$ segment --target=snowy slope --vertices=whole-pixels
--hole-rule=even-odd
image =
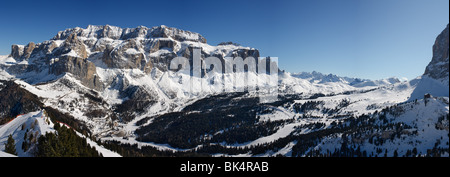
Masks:
[[[393,157],[395,152],[399,156],[431,156],[434,149],[444,149],[444,151],[437,151],[441,156],[448,157],[449,131],[448,127],[449,123],[445,118],[449,113],[448,97],[430,98],[426,100],[421,99],[416,102],[410,102],[395,104],[391,104],[397,111],[387,114],[386,120],[381,118],[382,114],[369,114],[373,120],[368,126],[373,128],[362,128],[355,131],[345,131],[345,139],[343,133],[336,133],[322,137],[317,136],[316,145],[309,146],[304,154],[296,154],[300,156],[308,156],[308,152],[312,152],[330,155],[337,150],[341,150],[344,140],[347,144],[346,148],[356,150],[363,152],[367,156],[384,156]],[[324,131],[333,127],[331,123],[338,121],[346,122],[346,119],[324,118],[303,118],[282,126],[273,134],[259,138],[253,141],[240,144],[223,144],[224,147],[238,147],[242,148],[260,145],[264,143],[270,143],[282,138],[290,136],[293,137],[300,134],[306,134],[317,131]],[[234,156],[238,157],[261,156],[273,156],[277,155],[292,156],[293,148],[298,144],[296,139],[283,147],[267,151],[262,154],[253,154],[250,152],[243,154],[231,155],[219,153],[214,156]],[[322,123],[325,125],[318,129],[310,128],[314,126],[307,126],[316,123]],[[401,128],[395,129],[396,126]]]
[[[25,132],[29,138],[32,133],[35,139],[31,141],[37,141],[37,137],[48,132],[56,132],[53,128],[53,124],[48,117],[44,116],[42,111],[38,111],[36,112],[32,112],[24,115],[20,115],[8,123],[0,127],[0,144],[2,145],[0,150],[4,151],[4,145],[7,140],[9,135],[12,135],[15,140],[16,146],[16,151],[19,157],[25,157],[32,156],[33,152],[27,151],[24,152],[21,147],[24,140]],[[29,130],[27,133],[27,128]]]
[[[415,147],[417,150],[417,155],[421,154],[423,155],[428,154],[427,150],[430,150],[434,148],[448,148],[449,139],[448,120],[443,122],[446,124],[446,128],[442,129],[436,127],[442,122],[438,119],[449,114],[448,98],[435,98],[427,99],[427,103],[425,106],[425,101],[422,99],[415,102],[409,102],[406,104],[398,105],[403,109],[403,113],[398,116],[388,115],[387,118],[393,122],[391,123],[399,123],[404,127],[412,127],[403,130],[401,134],[398,138],[390,138],[395,130],[375,130],[362,132],[363,135],[353,136],[349,137],[358,143],[361,151],[366,151],[368,155],[372,155],[383,156],[385,151],[387,151],[387,156],[393,156],[396,150],[399,156],[406,155],[407,151],[412,151]],[[331,136],[323,139],[314,149],[318,149],[324,153],[327,151],[334,151],[341,138],[335,138]],[[369,142],[369,137],[378,137],[385,138],[385,142],[379,146]],[[382,153],[377,153],[376,149],[383,149]],[[449,156],[448,152],[441,155],[443,156]],[[381,124],[381,122],[377,122],[376,123]]]
[[[16,156],[11,154],[1,151],[0,152],[0,157],[18,157]]]
[[[424,95],[428,93],[434,96],[438,96],[449,97],[449,86],[444,83],[437,80],[429,77],[425,75],[421,76],[422,77],[417,78],[418,82],[416,88],[412,94],[409,100],[420,99],[424,97]]]
[[[43,111],[37,111],[35,112],[31,112],[27,114],[17,116],[17,117],[6,124],[0,126],[0,150],[4,152],[4,145],[7,140],[9,135],[12,135],[15,141],[17,156],[22,157],[32,157],[34,152],[33,153],[33,148],[39,136],[44,134],[48,132],[53,133],[57,132],[53,128],[54,124],[50,120],[49,118],[45,116]],[[88,139],[88,144],[95,147],[103,156],[108,157],[119,157],[120,155],[96,144],[96,143]],[[28,138],[32,135],[34,138],[31,140],[32,144],[30,148],[26,151],[21,148],[26,133]],[[78,133],[79,136],[83,136],[82,135]]]
[[[353,116],[368,115],[372,114],[376,111],[378,112],[387,107],[400,104],[406,101],[415,87],[408,82],[403,82],[392,85],[380,87],[367,92],[357,92],[350,94],[339,94],[332,96],[326,96],[313,99],[308,99],[294,100],[294,103],[287,107],[283,106],[275,107],[272,112],[260,115],[260,121],[264,121],[289,120],[295,117],[295,121],[279,127],[277,131],[270,135],[261,137],[253,141],[239,144],[222,144],[226,147],[248,147],[273,142],[279,139],[296,134],[307,134],[317,130],[312,129],[307,127],[312,124],[319,123],[325,124],[320,130],[330,128],[331,123],[343,121],[347,118]],[[294,141],[277,151],[269,151],[264,154],[255,154],[249,153],[236,155],[216,154],[216,156],[226,155],[227,156],[267,156],[282,155],[291,156],[292,147],[298,142]],[[295,112],[294,107],[295,104],[303,104],[311,101],[324,102],[315,109],[305,112]],[[341,144],[333,137],[327,146],[332,150]],[[331,114],[325,113],[330,110],[335,110],[338,109],[338,111]],[[435,108],[444,108],[445,113],[445,104],[437,106]],[[343,101],[349,102],[345,105],[342,105]],[[335,118],[339,116],[343,118]],[[301,129],[297,127],[305,127]]]

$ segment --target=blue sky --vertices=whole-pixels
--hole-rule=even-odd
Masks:
[[[84,28],[89,24],[98,25],[108,24],[123,27],[136,27],[140,25],[150,27],[164,24],[173,27],[200,33],[207,39],[209,44],[214,45],[224,41],[231,41],[259,49],[261,56],[279,57],[279,66],[288,72],[316,71],[344,76],[377,79],[394,76],[412,79],[423,73],[432,56],[432,46],[436,37],[449,23],[449,0],[443,0],[275,0],[271,1],[261,0],[215,0],[211,1],[203,0],[137,1],[132,0],[122,1],[0,1],[0,55],[8,55],[12,44],[26,44],[32,41],[38,43],[50,39],[59,31],[77,26]]]

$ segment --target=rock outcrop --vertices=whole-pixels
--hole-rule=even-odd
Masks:
[[[66,55],[61,57],[60,57],[58,62],[56,62],[50,66],[50,67],[49,73],[56,75],[60,75],[66,73],[70,73],[75,76],[75,78],[79,79],[82,84],[89,88],[96,89],[94,90],[99,90],[103,89],[103,85],[99,79],[96,72],[96,68],[94,64],[88,60],[77,57]]]
[[[410,82],[417,82],[417,85],[414,91],[413,91],[409,100],[420,99],[424,98],[424,94],[430,94],[434,96],[449,96],[449,25],[448,25],[437,37],[433,46],[433,56],[431,62],[427,66],[424,73],[419,80],[414,80]]]
[[[15,44],[11,46],[11,52],[10,56],[15,59],[18,59],[22,57],[24,51],[24,47],[21,45],[17,45]]]
[[[433,56],[431,61],[426,68],[424,75],[425,75],[431,78],[441,81],[445,83],[445,81],[448,87],[449,83],[448,81],[449,79],[449,26],[448,24],[444,31],[442,31],[436,39],[435,43],[433,46]]]

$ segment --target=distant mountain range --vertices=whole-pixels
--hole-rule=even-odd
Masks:
[[[335,82],[339,82],[350,85],[354,87],[378,86],[383,86],[397,83],[401,82],[401,80],[395,77],[372,81],[373,80],[357,78],[343,77],[332,74],[323,74],[319,72],[314,71],[312,72],[307,72],[293,73],[292,76],[307,80],[313,83],[320,83]]]

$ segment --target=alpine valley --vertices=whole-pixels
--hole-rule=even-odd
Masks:
[[[58,32],[52,39],[39,43],[31,42],[25,45],[12,45],[10,55],[0,57],[0,157],[7,156],[115,156],[282,156],[303,157],[307,156],[368,157],[397,156],[401,157],[434,156],[449,156],[449,29],[448,25],[437,38],[432,48],[433,56],[423,75],[408,81],[391,78],[376,80],[344,77],[316,72],[291,73],[278,69],[278,99],[274,102],[263,103],[255,92],[247,88],[242,92],[217,92],[205,89],[200,92],[192,92],[181,84],[190,74],[169,70],[171,60],[176,57],[186,57],[192,64],[194,49],[200,49],[202,59],[213,56],[223,61],[225,57],[257,58],[261,57],[257,49],[227,42],[212,46],[201,34],[165,26],[126,28],[107,25],[101,26],[90,25],[85,28],[77,27]],[[193,79],[211,79],[218,76],[206,68],[202,72],[205,77]],[[256,79],[256,74],[244,70],[249,79]]]

